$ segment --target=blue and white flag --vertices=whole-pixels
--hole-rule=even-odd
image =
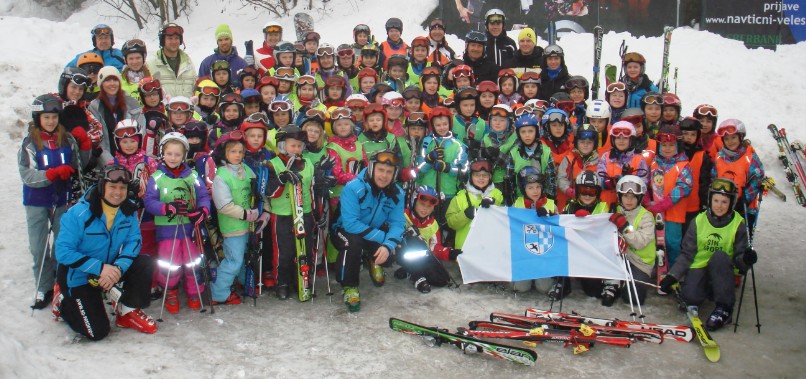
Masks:
[[[571,215],[563,215],[548,217],[538,217],[534,210],[493,206],[487,209],[480,208],[474,219],[463,248],[463,253],[458,258],[464,283],[484,281],[504,281],[508,282],[557,276],[586,277],[609,279],[628,280],[624,262],[618,252],[618,239],[616,227],[609,221],[610,214],[593,215],[582,218]]]

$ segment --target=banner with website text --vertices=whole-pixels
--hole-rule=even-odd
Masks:
[[[729,38],[743,41],[747,47],[760,47],[773,48],[779,44],[791,44],[806,40],[806,0],[787,0],[783,1],[761,0],[702,0],[703,9],[701,29],[713,32]]]

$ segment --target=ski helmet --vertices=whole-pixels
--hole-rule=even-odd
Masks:
[[[387,112],[385,108],[386,103],[385,101],[383,106],[376,103],[371,104],[364,108],[363,112],[364,121],[372,114],[378,113],[382,115],[382,131],[385,130],[385,126],[387,121]],[[386,95],[384,95],[384,101],[385,99]],[[392,93],[394,92],[389,92]]]
[[[263,136],[263,141],[260,146],[264,146],[267,138],[269,124],[268,118],[262,113],[258,112],[251,115],[245,119],[241,124],[239,129],[244,135],[244,139],[248,130],[253,129],[260,129],[264,131]],[[249,148],[248,144],[246,148]]]
[[[644,119],[644,115],[643,111],[639,108],[627,108],[621,113],[620,121],[624,121],[632,123],[634,125],[638,125],[642,124]]]
[[[569,94],[571,90],[575,88],[579,88],[583,89],[584,95],[584,99],[587,100],[589,96],[590,92],[590,87],[589,83],[585,77],[577,75],[569,77],[566,81],[563,87]]]
[[[611,109],[610,105],[606,101],[599,99],[592,101],[590,105],[586,111],[586,118],[598,118],[607,119],[609,124],[611,117]]]
[[[378,46],[377,45],[373,43],[369,43],[363,47],[362,48],[360,53],[362,57],[365,56],[372,56],[376,57],[380,54],[380,50]]]
[[[88,52],[83,54],[78,58],[77,62],[77,66],[87,71],[88,74],[97,74],[104,65],[103,59],[97,54],[93,52]]]
[[[181,143],[184,148],[184,155],[182,161],[186,160],[190,147],[186,137],[182,133],[176,132],[168,132],[161,138],[159,146],[160,158],[164,158],[164,148],[167,143],[172,142],[177,142]]]
[[[198,99],[203,95],[207,95],[212,96],[216,99],[216,103],[218,103],[219,98],[221,94],[221,90],[216,83],[209,79],[206,79],[199,82],[197,86],[197,89],[195,94]]]
[[[142,128],[136,120],[132,119],[123,119],[117,123],[114,132],[114,139],[118,150],[120,151],[119,141],[125,138],[135,138],[138,143],[138,148],[142,146]]]
[[[662,95],[663,99],[663,103],[662,107],[671,106],[675,108],[680,116],[682,107],[681,101],[677,95],[673,93],[665,93]]]
[[[140,95],[141,101],[143,102],[146,95],[155,91],[159,94],[159,98],[161,103],[163,100],[163,95],[160,81],[158,79],[151,77],[147,77],[142,79],[138,84],[138,91]]]
[[[420,36],[416,37],[412,40],[410,53],[413,58],[414,48],[417,47],[425,47],[427,50],[430,49],[430,43],[427,37],[423,36]]]
[[[568,116],[566,112],[562,110],[554,108],[551,108],[544,114],[541,121],[544,131],[544,135],[549,136],[550,134],[550,129],[549,129],[551,121],[557,121],[562,123],[566,128],[564,129],[563,138],[567,135],[568,131],[567,131],[569,124]]]
[[[239,119],[245,117],[244,112],[245,113],[243,101],[241,95],[235,93],[231,93],[223,96],[220,101],[218,106],[218,110],[219,116],[223,118],[226,107],[230,105],[236,105],[239,112]]]
[[[239,83],[240,81],[242,83],[244,78],[248,76],[254,78],[256,83],[255,85],[257,85],[257,83],[260,77],[260,75],[257,69],[251,66],[248,66],[238,70],[237,75],[239,79]]]
[[[294,125],[288,125],[279,129],[276,134],[276,145],[279,152],[284,155],[288,155],[286,148],[286,141],[289,139],[294,139],[300,141],[304,144],[308,142],[307,137],[307,132]]]
[[[129,54],[138,53],[142,54],[144,61],[147,55],[147,51],[145,43],[139,39],[132,39],[125,42],[121,51],[124,58],[127,58]]]
[[[743,141],[746,134],[746,129],[745,124],[741,121],[737,119],[727,119],[720,123],[716,130],[716,134],[722,138],[727,135],[738,134],[740,138],[740,141]]]
[[[471,87],[462,87],[457,90],[454,96],[454,100],[458,108],[460,102],[464,100],[471,100],[475,101],[478,100],[479,94],[475,88]]]
[[[508,105],[504,104],[495,104],[490,111],[490,119],[491,121],[493,116],[502,117],[506,118],[507,124],[507,132],[512,125],[512,121],[513,111]],[[491,130],[490,130],[491,133],[497,133]]]
[[[164,25],[161,29],[158,35],[159,40],[161,49],[165,44],[165,37],[167,36],[178,35],[180,40],[180,45],[184,44],[183,36],[184,30],[182,27],[175,23],[171,22]]]
[[[676,142],[676,154],[682,152],[683,146],[681,129],[678,125],[670,124],[663,124],[660,128],[655,137],[658,143],[658,151],[660,154],[660,143]]]
[[[647,190],[646,184],[640,177],[633,175],[624,175],[618,181],[616,185],[616,190],[619,203],[623,202],[621,198],[625,193],[633,193],[638,199],[638,204],[640,204]]]
[[[279,54],[283,54],[290,53],[292,57],[292,66],[296,60],[297,51],[293,43],[286,41],[281,41],[275,46],[274,51],[275,58],[279,63]]]
[[[543,174],[536,168],[530,165],[524,167],[519,170],[517,177],[517,184],[519,188],[521,194],[525,195],[526,193],[525,189],[527,184],[536,183],[540,184],[542,188],[545,184],[545,178]],[[545,192],[541,193],[541,197],[545,197]]]
[[[352,93],[345,101],[345,105],[349,108],[360,108],[362,109],[369,105],[368,99],[364,95],[360,93]]]
[[[175,96],[171,98],[166,107],[166,112],[184,112],[193,113],[193,104],[190,99],[184,96]]]
[[[367,37],[371,36],[371,31],[369,26],[365,24],[357,24],[353,29],[353,34],[354,42],[358,43],[357,42],[357,37],[358,33],[364,33],[368,36]]]
[[[473,71],[471,67],[467,65],[461,64],[463,65],[458,65],[452,69],[452,74],[455,82],[456,78],[461,77],[470,77],[471,87],[475,81],[475,76]]]
[[[294,119],[295,115],[293,104],[289,97],[285,95],[278,95],[273,99],[269,105],[269,110],[273,120],[273,115],[277,112],[285,111],[288,112],[290,121]],[[244,98],[244,102],[247,102],[247,98]]]
[[[582,124],[576,128],[574,136],[574,146],[578,151],[578,142],[584,140],[589,140],[593,141],[593,148],[594,152],[598,147],[598,143],[599,139],[597,130],[589,124]]]
[[[543,52],[542,61],[542,67],[548,67],[547,58],[552,57],[559,57],[561,60],[561,67],[565,65],[564,56],[564,52],[562,48],[558,45],[549,45],[544,48]]]
[[[688,116],[679,122],[679,126],[681,131],[693,131],[697,132],[696,141],[700,141],[702,125],[700,121],[693,117]]]
[[[310,41],[319,42],[321,38],[320,34],[314,31],[309,31],[304,33],[303,38],[303,44]]]
[[[182,127],[181,131],[188,140],[189,146],[190,148],[189,155],[193,156],[197,153],[202,151],[207,148],[208,126],[204,121],[191,120]],[[190,138],[199,138],[199,142],[195,143],[190,142]]]
[[[663,106],[663,97],[660,93],[656,92],[647,92],[641,99],[640,106],[641,110],[645,112],[645,109],[647,105],[653,104]]]
[[[505,24],[506,20],[506,16],[502,10],[496,8],[488,10],[485,15],[485,25],[490,23],[494,23],[499,22]]]
[[[91,84],[91,80],[88,76],[86,71],[78,67],[66,67],[60,77],[58,87],[59,95],[62,99],[67,100],[67,87],[70,82],[85,89]]]
[[[529,106],[532,108],[532,112],[542,112],[541,115],[545,113],[548,109],[550,106],[548,102],[544,100],[540,99],[530,99],[523,105],[525,106]]]
[[[422,93],[422,91],[419,86],[415,85],[409,85],[403,90],[401,94],[405,100],[408,100],[416,98],[417,99],[421,99]]]
[[[639,76],[645,73],[645,66],[646,60],[642,54],[635,52],[629,52],[624,54],[622,58],[622,63],[626,72],[626,67],[628,63],[638,63],[641,67]]]
[[[433,122],[435,118],[440,117],[447,117],[449,124],[449,130],[452,130],[453,116],[449,109],[443,106],[438,106],[433,108],[432,109],[429,118],[428,122],[429,126],[432,131],[434,130]]]
[[[485,171],[492,176],[493,171],[491,163],[487,160],[481,157],[477,157],[472,160],[469,165],[469,170],[468,183],[472,186],[472,177],[473,173]],[[487,187],[483,188],[476,188],[483,191]]]
[[[394,187],[394,180],[396,179],[400,169],[400,160],[397,154],[391,150],[383,149],[385,150],[380,150],[372,154],[369,160],[366,175],[374,187],[374,169],[377,164],[383,164],[388,165],[394,168],[393,181],[390,185]]]
[[[516,119],[515,126],[516,130],[517,130],[523,127],[532,126],[538,129],[540,124],[540,120],[532,113],[523,113]]]
[[[417,201],[422,201],[436,207],[440,200],[439,196],[434,188],[426,185],[422,185],[417,187],[411,201],[410,207],[413,208]]]
[[[403,96],[399,93],[394,91],[391,91],[384,94],[381,99],[381,105],[386,106],[403,107],[405,104],[405,100]]]
[[[733,210],[736,205],[738,197],[738,187],[734,181],[728,178],[721,177],[719,178],[715,178],[711,183],[708,190],[708,206],[709,211],[712,205],[712,199],[714,194],[720,194],[729,197],[730,204],[729,206],[729,210]]]
[[[268,21],[264,26],[262,30],[263,30],[264,36],[265,34],[274,33],[278,33],[282,34],[283,30],[282,26],[278,23],[274,21]]]
[[[591,192],[586,191],[585,188],[595,190],[595,197],[598,199],[602,189],[601,184],[601,180],[599,176],[596,172],[590,170],[586,170],[581,172],[576,176],[574,188],[577,195],[578,196],[586,193],[590,194]]]
[[[91,31],[93,47],[97,49],[97,45],[96,38],[98,36],[109,35],[111,39],[111,46],[114,46],[114,35],[113,31],[109,25],[103,24],[95,25]]]
[[[31,112],[33,123],[37,128],[41,128],[40,120],[39,116],[43,113],[56,113],[61,116],[63,109],[63,103],[61,99],[54,94],[43,94],[34,99],[31,106]]]
[[[635,146],[637,137],[636,132],[634,125],[630,122],[624,121],[619,121],[612,125],[609,132],[611,145],[616,152],[622,153],[633,150]],[[616,147],[615,140],[616,137],[625,137],[629,138],[629,145],[627,149],[623,151],[619,151]]]
[[[420,127],[426,129],[428,128],[428,116],[423,112],[412,112],[406,117],[405,126],[408,127]]]
[[[556,92],[549,97],[549,102],[552,108],[560,109],[567,113],[573,112],[576,106],[574,102],[568,94],[567,92]]]
[[[402,21],[398,18],[391,18],[387,20],[385,24],[385,28],[387,32],[388,33],[390,29],[397,29],[401,34],[403,31],[403,25]]]
[[[486,49],[487,37],[485,33],[478,31],[472,30],[466,34],[465,39],[465,56],[467,56],[467,48],[469,44],[474,43],[479,44],[485,47],[485,52],[482,56],[486,55]]]
[[[718,114],[717,110],[713,105],[707,104],[700,104],[694,110],[693,115],[695,118],[710,117],[713,121],[715,125],[718,118]]]
[[[497,82],[499,89],[502,87],[502,82],[507,78],[512,78],[514,81],[514,88],[517,89],[519,85],[519,81],[518,77],[514,71],[510,68],[502,68],[498,73],[498,77]]]
[[[112,163],[104,166],[102,173],[97,182],[98,192],[102,199],[105,195],[105,184],[110,183],[121,183],[129,185],[131,184],[133,177],[132,173],[123,165],[116,163]]]

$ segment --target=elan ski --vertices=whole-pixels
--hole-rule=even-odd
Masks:
[[[293,218],[296,252],[296,260],[298,297],[299,301],[307,301],[311,299],[310,278],[310,267],[308,263],[305,240],[306,234],[304,223],[303,195],[302,182],[298,180],[290,189],[293,214]],[[286,169],[290,170],[295,159],[292,157],[289,161]]]
[[[600,335],[606,335],[627,336],[639,341],[661,344],[663,341],[663,333],[653,330],[639,330],[614,326],[609,326],[583,323],[576,321],[561,320],[545,318],[538,318],[507,314],[499,313],[490,313],[490,321],[495,322],[505,322],[514,325],[524,327],[536,327],[547,326],[553,329],[572,330],[578,330],[584,326],[593,330]]]
[[[565,347],[573,346],[575,354],[586,352],[596,343],[598,343],[626,348],[631,346],[636,340],[628,336],[601,335],[587,325],[583,325],[579,328],[567,330],[550,329],[542,326],[534,327],[520,326],[502,323],[483,321],[471,321],[468,329],[459,328],[459,334],[482,338],[510,339],[528,342],[563,342]]]
[[[625,328],[641,330],[645,329],[658,331],[664,334],[664,339],[670,338],[680,342],[688,342],[692,340],[694,336],[691,329],[685,326],[644,323],[633,321],[624,321],[617,319],[611,319],[594,317],[573,313],[569,314],[553,312],[532,308],[528,308],[524,314],[528,317],[559,320],[575,321],[582,323],[609,326],[616,326]]]
[[[799,162],[795,162],[793,158],[793,154],[790,154],[790,149],[784,137],[786,132],[782,135],[775,124],[770,124],[768,127],[776,141],[779,151],[779,159],[784,166],[787,179],[792,186],[795,194],[796,200],[801,206],[806,206],[806,196],[804,196],[802,182],[805,180],[802,175],[803,170],[800,166]]]
[[[680,294],[679,285],[675,284],[673,288],[676,294],[680,306],[686,313],[689,319],[693,329],[703,349],[707,359],[712,362],[718,362],[720,359],[720,350],[718,344],[713,339],[703,325],[701,320],[698,315],[693,312],[687,305]]]
[[[598,25],[593,28],[594,44],[594,55],[593,74],[593,78],[591,86],[592,97],[594,100],[598,99],[598,94],[600,86],[600,77],[601,59],[603,36],[603,28]]]
[[[674,28],[668,26],[664,28],[664,44],[661,76],[657,85],[661,93],[665,93],[669,91],[669,73],[670,69],[669,58],[669,53],[672,36],[672,32]]]
[[[389,318],[389,326],[393,330],[412,335],[422,337],[429,346],[439,346],[445,343],[452,345],[460,349],[466,354],[472,354],[481,353],[512,362],[531,366],[534,365],[537,359],[537,354],[532,350],[484,341],[474,338],[448,332],[447,330],[434,327],[427,327],[394,318]]]

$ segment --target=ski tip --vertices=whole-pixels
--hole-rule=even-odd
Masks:
[[[703,348],[707,359],[711,362],[715,363],[719,361],[721,357],[721,355],[720,350],[718,346],[708,346]]]

